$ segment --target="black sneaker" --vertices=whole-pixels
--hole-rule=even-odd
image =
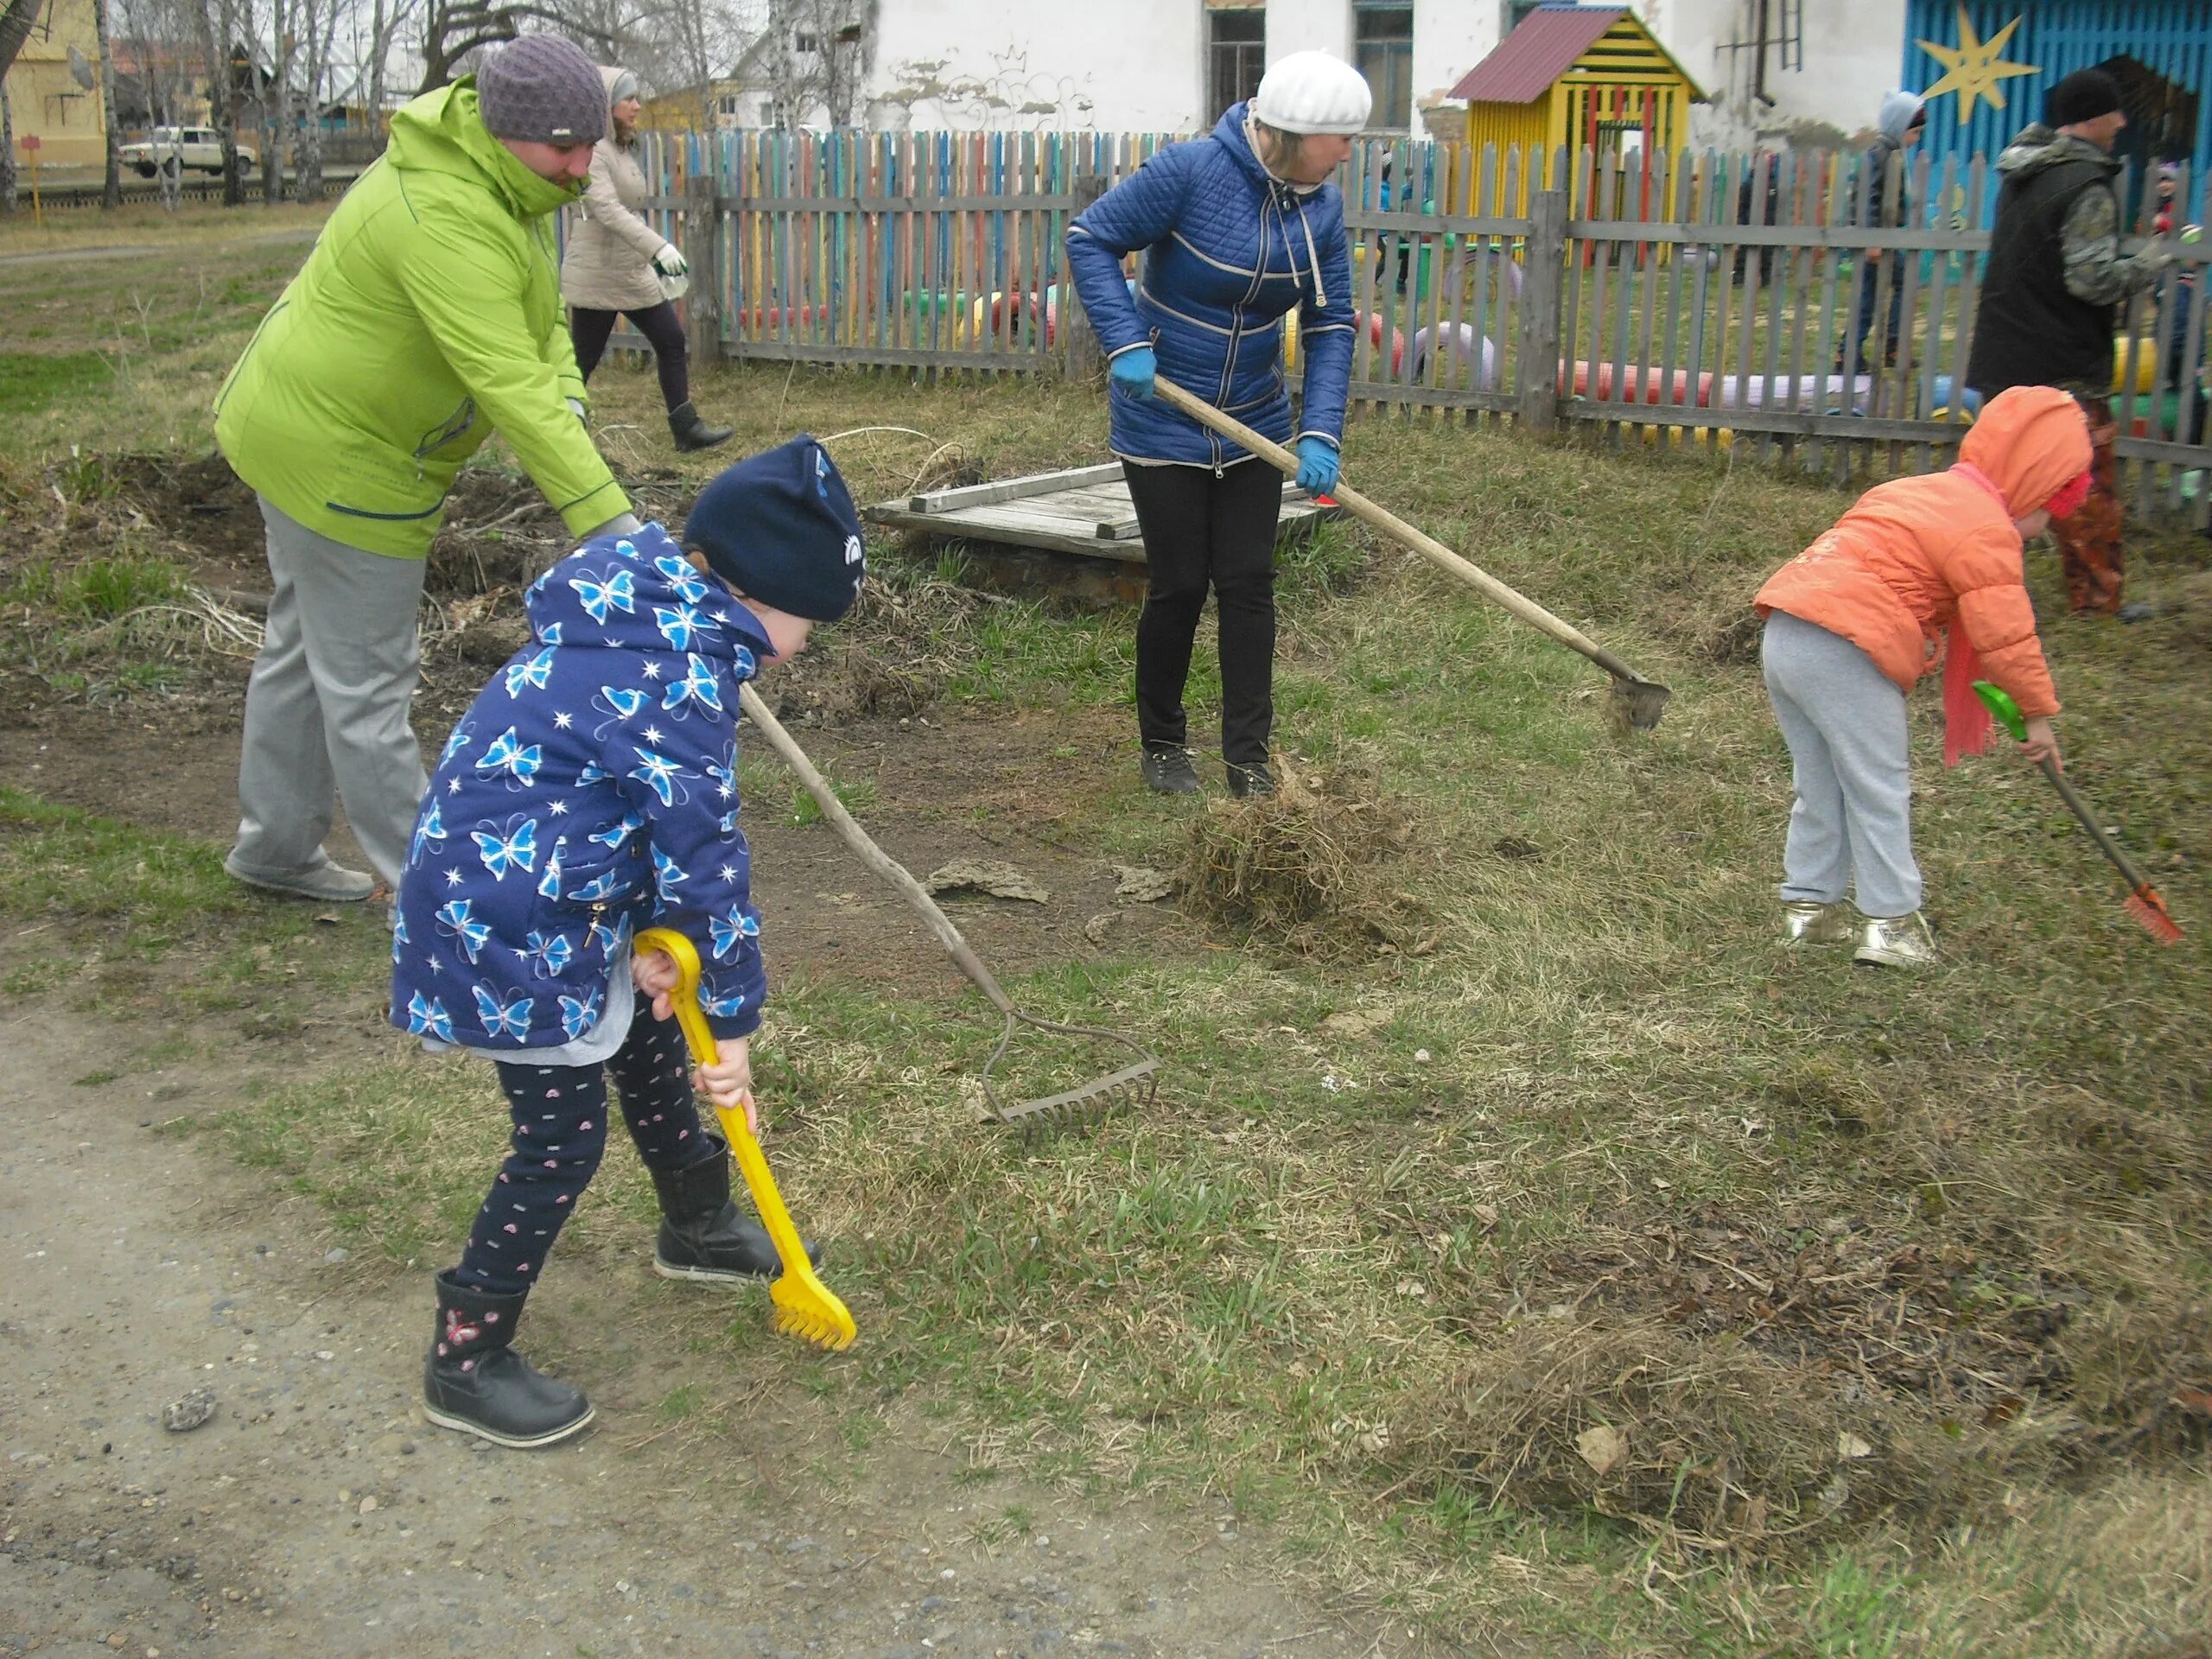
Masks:
[[[1276,792],[1276,784],[1266,762],[1243,764],[1230,762],[1226,766],[1227,784],[1231,796],[1239,798],[1271,796]]]
[[[1147,785],[1157,792],[1175,795],[1199,793],[1202,788],[1188,750],[1179,747],[1145,749],[1141,760],[1142,776]]]

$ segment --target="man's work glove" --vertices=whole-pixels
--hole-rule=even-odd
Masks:
[[[1300,439],[1295,446],[1300,462],[1295,481],[1308,495],[1318,496],[1328,493],[1338,481],[1340,462],[1338,450],[1325,439],[1310,435]]]
[[[688,262],[683,253],[672,244],[665,244],[652,256],[651,263],[654,270],[661,275],[671,277],[684,275],[688,270]]]
[[[1153,383],[1156,372],[1156,356],[1149,346],[1137,346],[1117,354],[1109,362],[1109,378],[1113,387],[1127,394],[1148,402],[1155,399]]]

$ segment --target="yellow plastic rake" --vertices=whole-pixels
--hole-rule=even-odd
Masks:
[[[758,1142],[747,1126],[744,1111],[715,1106],[716,1114],[754,1203],[779,1255],[783,1271],[771,1286],[774,1329],[833,1351],[842,1351],[856,1340],[857,1326],[843,1301],[823,1283],[813,1268]],[[695,946],[683,934],[659,927],[638,933],[632,944],[636,952],[664,951],[676,963],[680,982],[671,1001],[693,1060],[702,1065],[715,1062],[719,1049],[698,1003],[700,963]]]

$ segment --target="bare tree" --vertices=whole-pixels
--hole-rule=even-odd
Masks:
[[[734,54],[734,31],[730,9],[712,0],[666,0],[653,18],[662,50],[674,72],[669,84],[688,89],[697,101],[693,120],[698,130],[711,130],[714,125],[713,101],[716,62],[729,63]]]
[[[772,99],[771,118],[786,125],[802,123],[818,109],[830,126],[855,125],[875,41],[877,0],[774,0],[766,34],[755,56]]]
[[[600,24],[572,16],[555,3],[498,3],[493,0],[425,0],[424,26],[421,49],[424,66],[420,91],[426,92],[449,83],[460,71],[461,59],[486,46],[517,37],[533,21],[561,32],[585,35],[606,55],[620,42]]]
[[[291,91],[294,0],[270,0],[267,15],[270,67],[260,88],[258,100],[263,144],[262,163],[264,206],[274,207],[283,200],[286,158],[294,130]],[[249,73],[260,77],[259,66],[249,63]]]
[[[239,118],[239,73],[240,38],[250,20],[243,0],[196,0],[193,9],[200,16],[207,48],[210,112],[218,132],[222,155],[225,203],[232,207],[245,201],[245,170],[236,139]],[[249,57],[243,67],[250,77],[252,69]]]
[[[197,49],[203,59],[186,0],[95,0],[108,16],[106,53],[111,59],[118,37],[130,41],[137,71],[127,83],[115,78],[111,67],[104,86],[119,126],[123,117],[122,87],[130,86],[133,114],[154,130],[190,124],[195,115],[183,107],[190,90],[192,54]],[[158,192],[163,207],[174,210],[181,200],[181,161],[172,151],[166,165],[157,163]]]
[[[0,0],[0,79],[13,64],[41,12],[44,10],[45,0]]]
[[[413,18],[416,0],[374,0],[366,48],[365,99],[373,132],[382,126],[391,54],[402,29]]]
[[[119,208],[122,202],[119,156],[119,141],[113,60],[111,0],[92,0],[99,61],[97,67],[99,88],[103,105],[105,163],[103,207],[108,209]]]
[[[323,111],[331,100],[329,82],[335,39],[343,16],[353,0],[296,0],[297,48],[296,59],[301,103],[295,200],[318,200],[323,197],[322,156]]]
[[[0,215],[12,215],[16,208],[17,184],[14,149],[11,108],[6,93],[3,79],[0,79]]]

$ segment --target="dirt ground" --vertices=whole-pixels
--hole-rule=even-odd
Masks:
[[[966,1484],[925,1421],[904,1419],[824,1485],[808,1472],[832,1442],[828,1414],[796,1387],[753,1384],[741,1426],[706,1459],[677,1433],[655,1433],[651,1407],[679,1376],[682,1357],[626,1347],[594,1360],[601,1424],[583,1440],[542,1454],[502,1453],[423,1423],[416,1384],[429,1304],[412,1282],[363,1283],[249,1176],[156,1124],[219,1110],[268,1058],[217,1071],[121,1064],[121,1082],[71,1087],[113,1039],[54,1005],[18,1003],[0,1027],[12,1063],[0,1078],[0,1247],[11,1268],[7,1316],[0,1321],[0,1654],[587,1655],[710,1650],[764,1656],[1292,1655],[1395,1650],[1403,1626],[1332,1618],[1287,1585],[1230,1521],[1140,1504],[1099,1509],[1046,1491]],[[543,1359],[636,1325],[629,1305],[671,1292],[642,1270],[629,1275],[576,1262],[532,1303]],[[213,1416],[197,1430],[165,1431],[162,1409],[197,1387],[213,1390]],[[323,1052],[281,1062],[335,1064],[364,1038],[337,1036]],[[1029,1514],[1026,1536],[989,1524],[1016,1500]]]

